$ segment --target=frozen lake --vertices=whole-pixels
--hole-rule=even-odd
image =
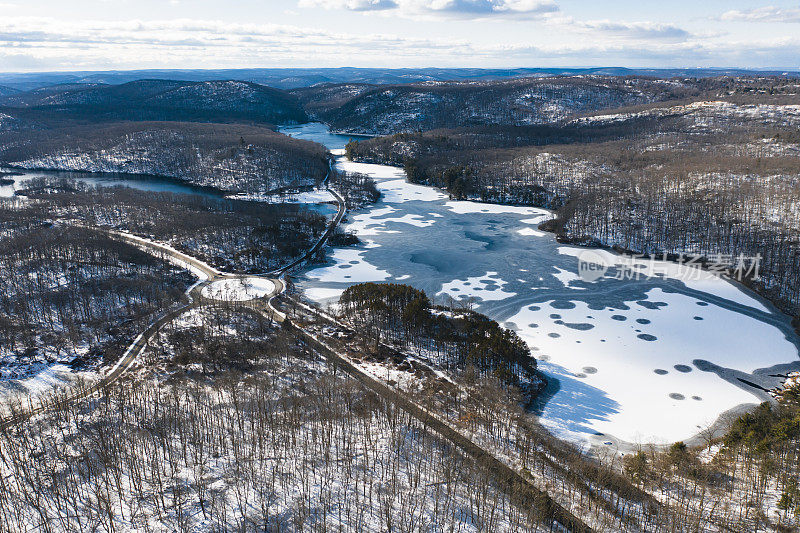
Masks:
[[[604,277],[592,282],[579,278],[577,255],[586,249],[558,244],[553,235],[539,231],[537,225],[552,215],[543,209],[453,201],[436,189],[407,183],[400,168],[349,162],[339,157],[339,168],[372,175],[384,195],[381,201],[366,209],[349,213],[346,227],[360,235],[363,245],[330,250],[328,264],[307,270],[298,282],[309,298],[324,304],[336,300],[347,285],[367,281],[408,282],[444,304],[448,298],[473,301],[475,309],[518,331],[530,346],[550,384],[537,407],[542,423],[560,436],[579,442],[612,446],[620,443],[669,443],[697,435],[728,410],[768,399],[764,389],[778,385],[776,374],[799,368],[798,342],[788,318],[759,297],[709,273],[697,270],[687,279],[674,264],[631,260],[609,252],[598,251],[612,266]],[[283,130],[288,134],[302,136],[340,150],[349,136],[330,135],[323,125],[314,124]],[[654,278],[612,279],[622,269],[652,271]]]

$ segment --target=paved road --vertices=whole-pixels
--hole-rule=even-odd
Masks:
[[[325,232],[309,251],[301,257],[289,264],[279,269],[272,271],[271,275],[279,276],[292,269],[302,264],[313,257],[319,249],[323,247],[336,228],[341,223],[346,211],[346,204],[344,198],[336,191],[328,186],[328,180],[332,171],[332,162],[329,162],[329,170],[323,182],[326,186],[328,191],[335,197],[338,209],[336,215],[329,225]]]

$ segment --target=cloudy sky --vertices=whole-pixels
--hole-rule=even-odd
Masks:
[[[0,0],[0,71],[90,70],[164,68],[302,67],[323,66],[402,67],[444,66],[509,67],[590,66],[662,67],[727,67],[800,69],[800,3],[727,0],[289,0],[174,0],[162,2],[149,0]]]

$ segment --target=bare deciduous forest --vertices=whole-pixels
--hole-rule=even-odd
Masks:
[[[100,363],[110,363],[118,359],[131,340],[152,321],[156,313],[179,301],[192,279],[186,272],[163,263],[136,248],[89,229],[51,225],[40,218],[37,213],[0,209],[0,223],[3,233],[0,244],[0,352],[3,378],[21,378],[55,363],[65,364],[75,369],[90,368]]]
[[[268,272],[302,254],[321,236],[327,226],[325,217],[298,204],[266,204],[262,202],[170,193],[154,193],[144,194],[134,189],[122,187],[92,187],[68,181],[47,178],[28,182],[25,194],[47,211],[52,218],[79,222],[83,224],[122,230],[168,242],[184,252],[202,259],[220,268],[243,273]]]
[[[19,523],[70,531],[113,530],[122,522],[139,531],[174,530],[315,530],[435,530],[525,531],[548,530],[537,526],[534,511],[516,506],[483,468],[430,434],[422,424],[352,380],[327,368],[316,354],[262,323],[232,319],[217,311],[200,327],[187,323],[193,341],[190,351],[182,341],[179,328],[166,332],[146,357],[181,364],[177,373],[144,378],[107,391],[99,399],[71,405],[0,437],[4,469],[0,502],[0,530],[17,532]],[[212,382],[185,378],[182,369],[202,366],[205,353],[220,367]],[[236,370],[248,358],[256,371],[243,374]],[[237,354],[230,367],[223,364],[225,352]]]

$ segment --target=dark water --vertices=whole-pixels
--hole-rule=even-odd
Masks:
[[[117,173],[95,173],[56,171],[36,171],[5,169],[0,169],[0,173],[5,172],[21,172],[22,176],[0,176],[4,178],[13,179],[14,183],[10,185],[0,185],[0,197],[9,197],[14,195],[17,191],[25,188],[25,182],[37,177],[60,178],[93,186],[104,187],[123,186],[143,191],[198,195],[211,198],[221,198],[223,193],[165,178]]]
[[[279,127],[278,131],[287,135],[300,139],[313,141],[325,146],[330,150],[334,150],[343,149],[350,140],[357,140],[371,137],[364,135],[341,134],[331,133],[327,125],[320,123],[311,123],[307,124]]]
[[[96,173],[57,171],[35,171],[4,169],[0,168],[0,172],[22,172],[21,176],[0,176],[0,178],[14,179],[14,183],[9,185],[0,185],[0,198],[13,196],[19,191],[24,189],[29,180],[40,177],[58,178],[97,187],[125,187],[145,192],[168,193],[183,195],[198,195],[206,198],[217,199],[224,198],[226,193],[206,187],[196,186],[173,179],[159,177],[117,173]],[[325,217],[332,217],[337,211],[336,207],[330,204],[313,204],[301,204]]]

